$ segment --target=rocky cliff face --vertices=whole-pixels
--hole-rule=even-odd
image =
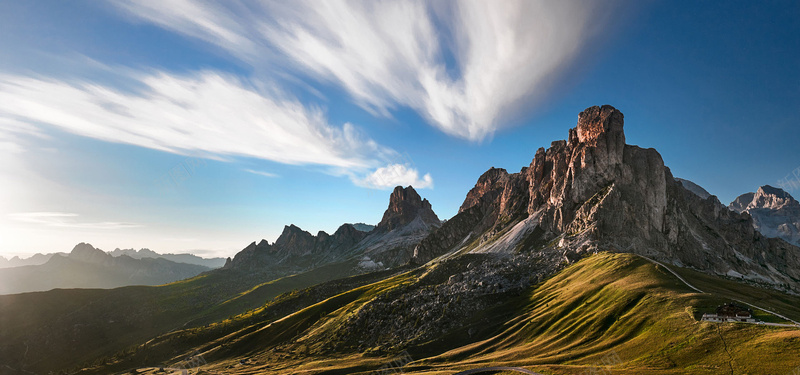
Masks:
[[[550,148],[537,150],[531,164],[518,173],[510,174],[501,169],[489,169],[468,194],[457,215],[415,247],[414,261],[419,264],[441,256],[447,257],[461,253],[539,251],[571,261],[585,253],[603,250],[638,253],[677,265],[693,267],[701,270],[776,284],[797,283],[800,278],[800,249],[771,241],[753,230],[749,216],[726,210],[714,196],[702,198],[675,180],[657,151],[625,144],[624,117],[620,111],[608,105],[588,108],[579,115],[577,127],[570,130],[568,140],[552,142]]]
[[[754,228],[764,235],[771,238],[780,238],[796,246],[800,246],[800,203],[784,190],[767,185],[761,187],[754,193],[746,193],[736,198],[728,207],[737,213],[747,212],[753,219]]]

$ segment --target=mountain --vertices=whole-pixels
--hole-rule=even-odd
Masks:
[[[411,185],[405,188],[398,186],[391,193],[388,206],[380,223],[367,233],[358,229],[352,224],[343,224],[331,235],[323,231],[314,235],[294,225],[285,226],[283,231],[277,240],[271,244],[265,240],[254,242],[238,253],[224,268],[245,270],[268,273],[275,277],[306,271],[323,265],[344,262],[353,262],[353,274],[369,269],[379,269],[398,266],[407,263],[411,258],[415,246],[434,229],[441,224],[429,201],[420,197]]]
[[[86,243],[80,243],[66,256],[55,254],[44,264],[0,269],[0,294],[8,294],[48,290],[56,288],[111,288],[129,285],[159,285],[195,276],[210,269],[206,267],[172,262],[164,259],[135,259],[125,255],[115,257]]]
[[[624,115],[612,106],[591,107],[580,113],[576,128],[570,129],[568,140],[554,141],[548,149],[539,148],[530,165],[511,175],[504,170],[492,168],[479,178],[477,184],[468,194],[458,214],[421,242],[414,252],[414,263],[423,264],[435,258],[467,253],[510,253],[518,251],[533,251],[547,253],[555,260],[560,258],[570,262],[588,254],[600,251],[636,253],[678,266],[686,266],[718,275],[724,275],[796,290],[800,287],[800,248],[764,236],[753,229],[753,221],[749,215],[728,210],[713,196],[702,198],[676,181],[656,150],[625,144]]]
[[[225,258],[204,258],[191,254],[160,254],[148,249],[133,250],[135,249],[120,249],[118,248],[108,253],[115,257],[126,255],[134,259],[151,258],[163,258],[178,263],[183,263],[204,266],[212,269],[222,267],[225,262]],[[9,259],[0,256],[0,268],[4,268],[44,264],[51,259],[54,253],[50,253],[44,254],[38,253],[28,258],[21,258],[17,256]],[[55,253],[66,257],[68,253]]]
[[[115,257],[126,255],[134,259],[153,258],[162,258],[173,262],[199,265],[213,269],[222,267],[225,263],[225,258],[215,257],[217,258],[204,258],[191,254],[173,254],[169,253],[165,254],[161,254],[146,248],[138,250],[130,249],[120,249],[118,248],[108,253]]]
[[[0,257],[0,268],[19,267],[19,266],[38,265],[43,264],[50,260],[50,258],[55,254],[51,253],[45,254],[37,253],[27,258],[20,258],[19,256],[15,256],[10,259],[7,259],[1,256]],[[56,253],[62,255],[66,255],[66,253]]]
[[[711,194],[703,188],[695,183],[691,181],[676,177],[675,180],[681,184],[684,188],[690,191],[698,196],[703,199],[710,198]]]
[[[354,253],[361,258],[361,265],[374,265],[378,267],[396,267],[408,263],[413,255],[413,249],[432,231],[441,226],[441,221],[432,209],[430,202],[426,199],[422,199],[412,186],[405,187],[397,186],[390,196],[389,208],[385,211],[381,221],[374,230],[355,246]]]
[[[13,374],[44,373],[86,367],[96,358],[121,350],[171,331],[215,325],[231,316],[258,308],[284,293],[295,296],[297,291],[315,285],[320,285],[324,293],[341,292],[402,272],[405,268],[381,270],[384,266],[363,258],[368,245],[377,246],[376,253],[392,254],[401,250],[409,259],[414,245],[427,233],[425,220],[412,218],[402,212],[408,205],[395,201],[389,204],[400,208],[399,217],[406,217],[411,223],[390,230],[386,228],[365,233],[348,224],[343,225],[332,235],[323,232],[313,235],[293,225],[286,226],[278,240],[271,244],[264,240],[250,245],[240,252],[223,268],[209,271],[190,279],[155,287],[132,286],[107,290],[91,289],[51,290],[46,292],[0,295],[0,363],[14,369]],[[24,354],[26,349],[55,354],[33,361]],[[432,218],[422,199],[415,199],[421,218]],[[399,198],[414,198],[413,188],[408,187],[405,194],[394,194]],[[317,295],[312,295],[303,300],[316,301]],[[220,328],[226,330],[233,326],[224,323]],[[400,246],[387,240],[398,240]]]
[[[353,223],[355,224],[351,224],[354,228],[360,231],[365,232],[369,232],[376,228],[374,227],[376,226],[363,223]]]
[[[750,192],[739,196],[727,207],[739,213],[746,212],[752,217],[754,227],[765,236],[773,238],[780,238],[796,246],[800,246],[800,203],[788,193],[781,189],[766,185],[761,187],[754,193]]]
[[[367,233],[345,223],[333,234],[311,233],[289,224],[275,242],[253,242],[221,268],[184,281],[156,287],[131,287],[108,290],[57,290],[0,297],[0,360],[12,374],[59,372],[89,374],[160,374],[189,366],[196,373],[283,374],[456,373],[481,367],[514,366],[549,374],[604,373],[634,374],[789,373],[797,366],[790,354],[800,350],[798,280],[800,248],[759,234],[750,215],[726,209],[715,196],[703,197],[672,176],[657,151],[626,144],[622,113],[609,105],[585,109],[567,138],[537,150],[531,163],[516,173],[493,167],[479,177],[455,216],[443,223],[412,187],[395,187],[380,223]],[[700,320],[703,314],[731,301],[748,304],[762,324],[718,324]],[[105,258],[83,245],[80,256],[102,262]],[[27,353],[53,353],[33,361]]]

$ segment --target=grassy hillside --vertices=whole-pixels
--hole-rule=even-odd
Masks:
[[[165,285],[152,287],[136,286],[106,290],[94,289],[57,289],[52,291],[0,296],[0,365],[4,366],[3,373],[39,373],[91,366],[105,362],[103,358],[164,334],[219,321],[257,307],[283,293],[351,275],[354,268],[349,264],[334,264],[309,272],[273,280],[267,275],[244,273],[228,270],[218,270],[189,279]]]
[[[388,365],[401,353],[414,361],[402,367],[405,374],[448,374],[477,367],[500,366],[524,367],[544,374],[583,374],[588,373],[633,374],[789,374],[799,365],[796,355],[800,350],[800,329],[734,323],[716,324],[697,321],[701,314],[730,299],[758,298],[760,304],[785,314],[795,314],[782,308],[800,306],[800,299],[757,289],[728,280],[696,274],[692,281],[721,292],[705,294],[695,293],[663,268],[631,254],[598,254],[582,260],[521,293],[500,293],[481,296],[481,309],[460,320],[458,326],[431,338],[410,340],[411,345],[363,347],[356,344],[371,341],[355,322],[372,311],[383,312],[386,329],[392,329],[392,323],[405,324],[403,318],[417,313],[412,306],[388,305],[389,309],[375,309],[375,305],[383,306],[381,297],[415,293],[433,288],[447,278],[431,278],[438,272],[436,267],[425,267],[343,292],[318,303],[296,304],[297,311],[276,320],[251,324],[191,348],[209,362],[201,368],[208,373],[245,374],[264,373],[287,374],[366,374]],[[141,367],[136,373],[156,373],[157,369]],[[173,357],[174,362],[187,355],[188,351]],[[457,308],[451,300],[446,307]],[[435,314],[451,314],[446,309]],[[766,319],[780,320],[763,314]]]

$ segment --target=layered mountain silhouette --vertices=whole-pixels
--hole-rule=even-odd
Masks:
[[[7,294],[37,291],[44,291],[56,288],[112,288],[129,285],[160,285],[195,276],[211,269],[203,266],[173,262],[162,258],[153,259],[149,258],[135,259],[126,255],[115,257],[86,243],[80,243],[67,255],[53,254],[45,264],[0,269],[0,294]]]
[[[116,249],[107,253],[113,256],[117,257],[125,255],[135,259],[150,258],[163,258],[178,263],[182,263],[199,265],[211,268],[219,268],[223,266],[225,262],[225,258],[215,257],[217,258],[205,258],[190,254],[161,254],[149,249],[145,248],[139,250],[131,249]],[[46,263],[53,255],[58,254],[66,257],[69,253],[38,253],[26,258],[15,256],[9,259],[0,256],[0,268],[5,268],[32,265],[40,265]]]
[[[24,266],[35,265],[40,265],[45,263],[50,260],[54,253],[49,253],[45,254],[37,253],[29,257],[25,258],[19,256],[15,256],[9,259],[0,256],[0,268],[4,268]],[[68,255],[65,253],[57,253],[60,255]]]
[[[213,269],[222,267],[227,259],[218,257],[212,258],[205,258],[192,254],[173,254],[169,253],[165,254],[160,254],[152,250],[145,248],[139,250],[131,249],[120,249],[118,248],[108,253],[115,257],[126,255],[132,258],[137,259],[150,258],[154,259],[158,258],[162,258],[173,262],[198,265]]]

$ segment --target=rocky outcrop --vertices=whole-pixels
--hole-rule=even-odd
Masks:
[[[714,196],[703,197],[686,189],[681,182],[676,181],[656,150],[625,144],[624,118],[621,112],[610,106],[586,108],[579,116],[577,127],[570,130],[568,140],[554,141],[548,149],[539,148],[529,166],[514,174],[493,168],[480,177],[474,188],[469,192],[457,215],[417,246],[413,255],[415,263],[423,263],[438,257],[464,253],[536,251],[554,253],[571,262],[586,253],[602,250],[637,253],[677,265],[774,284],[796,284],[800,279],[800,249],[776,244],[752,229],[750,216],[726,210]]]
[[[771,238],[780,238],[796,246],[800,246],[800,203],[788,193],[781,189],[767,185],[761,187],[754,193],[746,193],[736,198],[728,207],[737,213],[747,212],[753,219],[754,228],[764,235]]]

